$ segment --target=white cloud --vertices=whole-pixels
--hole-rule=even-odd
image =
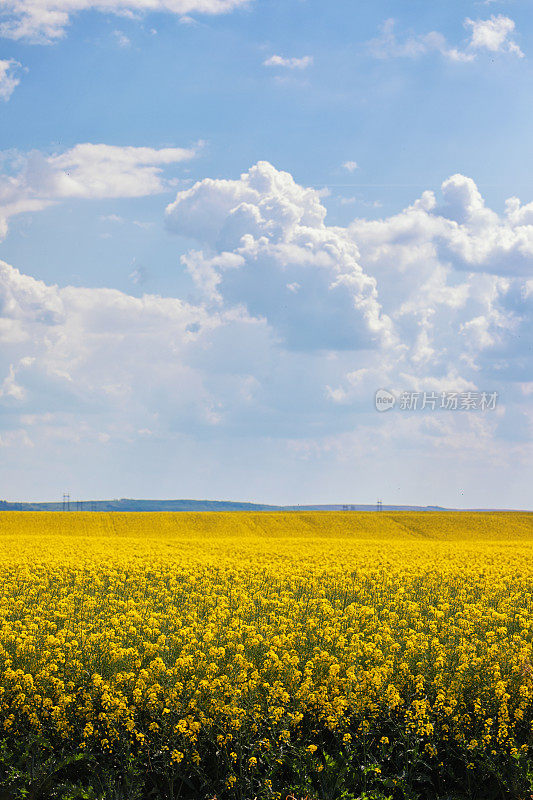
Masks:
[[[350,161],[345,161],[342,165],[343,168],[347,171],[351,173],[358,169],[358,163],[352,160],[348,160]]]
[[[266,318],[291,349],[356,349],[374,346],[389,336],[389,320],[381,313],[374,280],[361,269],[357,247],[344,231],[324,225],[325,209],[316,190],[299,187],[288,173],[278,171],[267,162],[260,162],[237,181],[201,181],[189,189],[178,193],[176,201],[167,208],[167,223],[170,229],[198,239],[208,248],[190,253],[181,259],[208,300],[231,305],[244,304],[252,315]],[[295,284],[301,287],[297,293],[287,287]]]
[[[33,43],[48,44],[56,41],[65,35],[65,30],[74,15],[85,10],[96,10],[101,12],[133,17],[153,13],[167,13],[176,15],[186,19],[188,14],[195,13],[211,15],[224,14],[248,5],[252,0],[4,0],[1,13],[3,21],[0,25],[0,35],[17,40],[22,39]]]
[[[6,374],[0,389],[0,401],[17,401],[31,414],[33,407],[42,413],[75,408],[79,404],[115,414],[121,406],[126,416],[136,413],[135,408],[150,408],[150,396],[166,390],[171,393],[166,402],[177,411],[194,414],[194,403],[199,402],[198,419],[203,416],[202,403],[211,408],[212,399],[202,387],[202,378],[186,363],[189,352],[199,338],[223,325],[247,324],[242,315],[207,314],[202,308],[189,305],[177,299],[152,296],[135,298],[115,290],[49,286],[19,272],[0,261],[0,292],[2,361],[9,360]]]
[[[487,208],[474,182],[461,175],[455,175],[442,184],[444,203],[440,209],[442,216],[450,221],[443,232],[441,243],[444,253],[453,259],[456,266],[462,269],[472,269],[506,275],[521,274],[526,275],[531,273],[533,252],[533,216],[531,216],[531,206],[521,206],[517,198],[508,199],[506,206],[507,213],[502,219],[494,212]]]
[[[513,20],[502,15],[493,15],[487,20],[473,20],[468,17],[465,21],[465,27],[472,28],[472,34],[469,46],[475,50],[487,50],[494,53],[501,52],[506,52],[511,53],[519,57],[525,56],[512,38],[515,30],[515,24]]]
[[[11,398],[15,400],[21,400],[25,399],[26,393],[24,389],[16,380],[16,373],[14,365],[10,363],[7,376],[4,379],[0,387],[0,399],[5,398]]]
[[[416,58],[431,52],[436,52],[453,61],[466,62],[474,60],[474,55],[449,46],[444,36],[438,32],[434,31],[421,35],[410,35],[401,40],[397,38],[395,31],[395,19],[389,18],[383,24],[381,28],[381,35],[369,43],[371,51],[375,57],[380,58],[405,57],[410,58]]]
[[[298,58],[297,57],[287,58],[277,55],[273,55],[263,62],[263,65],[269,67],[281,67],[291,69],[297,69],[301,70],[305,69],[313,64],[313,56],[306,56]]]
[[[214,434],[224,442],[247,441],[256,452],[266,438],[285,442],[289,452],[303,457],[345,459],[375,451],[420,459],[463,458],[465,441],[476,456],[516,463],[524,456],[531,430],[528,414],[533,308],[533,279],[522,274],[533,264],[533,249],[515,264],[494,253],[533,226],[533,211],[513,197],[503,217],[487,208],[473,180],[456,174],[443,183],[439,194],[428,191],[400,213],[377,220],[356,219],[347,227],[329,225],[318,191],[300,185],[289,175],[262,161],[235,180],[206,179],[179,193],[167,210],[168,227],[199,242],[183,259],[199,290],[194,303],[148,295],[138,298],[115,290],[49,286],[0,263],[0,365],[1,447],[32,445],[40,452],[53,439],[79,448],[79,441],[135,442],[148,439],[172,450],[179,435],[200,442],[208,436],[212,459]],[[380,385],[394,391],[503,390],[505,405],[494,415],[473,418],[458,414],[412,417],[394,412],[378,416],[373,409],[373,394]],[[135,263],[130,279],[140,280],[140,269]]]
[[[245,308],[251,316],[266,320],[283,347],[290,351],[350,353],[358,371],[375,363],[375,376],[398,388],[461,386],[479,386],[495,352],[505,353],[506,370],[511,363],[523,374],[525,353],[513,351],[517,335],[527,338],[526,282],[520,277],[533,269],[533,212],[514,198],[504,218],[487,208],[473,180],[457,174],[443,183],[441,201],[429,190],[401,213],[381,220],[356,220],[347,228],[328,226],[318,192],[298,186],[288,173],[280,172],[262,161],[235,181],[207,179],[182,192],[166,210],[169,229],[198,240],[202,246],[181,258],[199,288],[201,299],[213,308]],[[356,385],[351,381],[328,382],[330,398],[355,403],[368,395],[368,383]],[[521,224],[531,216],[531,225]]]
[[[46,159],[58,197],[139,197],[162,192],[167,188],[162,175],[163,166],[191,160],[197,153],[196,148],[169,148],[157,149],[146,147],[124,147],[90,143],[77,145],[67,152]]]
[[[112,32],[117,44],[120,48],[127,48],[131,47],[131,41],[127,35],[122,31],[116,30]]]
[[[450,61],[461,62],[471,62],[475,60],[479,52],[485,50],[492,52],[509,53],[523,58],[522,52],[512,37],[515,29],[515,21],[501,15],[496,16],[492,15],[489,20],[479,20],[465,19],[464,26],[472,29],[471,39],[461,47],[450,46],[445,37],[439,31],[431,31],[425,34],[411,34],[399,40],[395,32],[395,19],[389,18],[382,24],[380,36],[369,42],[371,51],[376,58],[402,57],[415,58],[434,52],[439,53]]]
[[[273,415],[277,404],[285,405],[279,390],[285,379],[286,364],[265,398],[264,373],[276,344],[265,322],[251,317],[242,309],[210,310],[172,298],[147,295],[137,298],[116,290],[50,286],[22,273],[0,261],[0,369],[1,447],[15,431],[26,430],[34,420],[31,440],[44,448],[46,441],[61,440],[66,442],[95,441],[103,434],[114,441],[133,442],[140,431],[150,431],[159,440],[167,442],[180,435],[201,436],[203,430],[256,423],[270,404]]]
[[[443,264],[451,263],[456,270],[482,272],[508,276],[530,274],[533,262],[533,204],[522,206],[518,198],[512,198],[506,202],[506,215],[500,216],[487,207],[474,181],[458,173],[442,183],[442,200],[439,204],[432,191],[424,192],[419,200],[403,212],[384,221],[354,223],[353,230],[363,230],[370,239],[376,235],[376,242],[385,230],[400,241],[409,242],[415,251],[437,253]]]
[[[20,82],[20,75],[21,65],[13,59],[0,59],[0,100],[5,102],[9,100],[13,92]]]
[[[8,219],[15,214],[40,210],[59,199],[82,198],[92,199],[141,197],[166,191],[169,187],[164,175],[164,168],[190,160],[197,154],[197,147],[156,149],[145,147],[124,147],[85,143],[76,146],[62,153],[47,156],[35,151],[23,159],[23,166],[14,174],[0,174],[0,238],[6,234]]]

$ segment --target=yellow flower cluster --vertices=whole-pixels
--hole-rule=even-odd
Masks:
[[[303,747],[311,760],[320,756],[318,731],[332,732],[348,748],[361,737],[375,736],[376,747],[388,747],[396,725],[435,758],[443,742],[453,741],[474,759],[477,752],[505,751],[514,756],[527,747],[533,724],[533,516],[528,514],[301,512],[278,513],[118,514],[4,512],[0,514],[0,739],[42,733],[51,742],[73,742],[81,749],[109,753],[121,747],[163,753],[174,769],[198,769],[209,742],[228,763],[227,786],[235,783],[234,773],[253,772],[304,736]]]

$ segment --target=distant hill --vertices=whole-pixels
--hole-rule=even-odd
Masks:
[[[76,510],[106,512],[152,512],[165,511],[169,512],[192,511],[259,511],[280,510],[280,507],[245,502],[197,500],[182,499],[178,500],[142,500],[122,498],[118,499],[98,501],[70,501],[70,511]],[[45,511],[64,511],[63,502],[21,503],[13,503],[0,501],[0,510]]]
[[[286,510],[338,510],[373,511],[377,510],[376,504],[342,504],[340,505],[309,505],[287,506],[283,508]],[[455,510],[437,506],[428,506],[424,507],[420,506],[384,505],[381,510],[394,511],[400,510],[417,511],[448,511]]]
[[[173,500],[143,500],[124,498],[120,499],[91,501],[70,501],[69,511],[122,512],[171,512],[238,511],[296,511],[315,510],[376,511],[376,505],[363,504],[311,505],[278,506],[243,502],[181,499]],[[63,511],[63,502],[27,502],[19,503],[0,501],[0,510],[39,511]],[[512,509],[453,509],[437,506],[385,505],[381,506],[383,511],[496,511],[509,511]]]

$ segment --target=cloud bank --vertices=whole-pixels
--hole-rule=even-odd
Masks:
[[[193,14],[218,15],[228,13],[249,4],[250,0],[4,0],[0,13],[0,35],[15,40],[25,40],[32,43],[49,44],[62,38],[73,16],[85,10],[92,10],[130,17],[141,16],[148,13],[166,13],[183,17]]]
[[[166,210],[167,229],[198,241],[181,259],[198,292],[188,303],[177,298],[148,295],[138,298],[116,290],[49,286],[4,263],[0,264],[0,446],[27,449],[95,442],[108,446],[158,440],[165,449],[184,438],[200,443],[223,439],[255,450],[269,440],[293,459],[366,460],[383,452],[420,463],[432,455],[459,463],[486,463],[498,468],[527,464],[531,454],[532,417],[533,207],[511,197],[502,217],[487,207],[473,180],[463,175],[450,176],[438,193],[428,190],[400,213],[377,220],[356,219],[346,227],[329,225],[320,194],[264,161],[233,180],[206,179],[179,193]],[[395,391],[499,391],[503,401],[493,414],[377,414],[373,407],[374,392],[382,386]],[[99,190],[80,178],[86,197],[109,191],[106,181]],[[58,168],[78,157],[69,154]]]

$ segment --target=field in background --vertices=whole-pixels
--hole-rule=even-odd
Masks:
[[[0,797],[128,799],[286,796],[289,792],[323,798],[525,797],[533,787],[533,654],[533,515],[525,513],[400,512],[138,513],[119,514],[0,512]]]

